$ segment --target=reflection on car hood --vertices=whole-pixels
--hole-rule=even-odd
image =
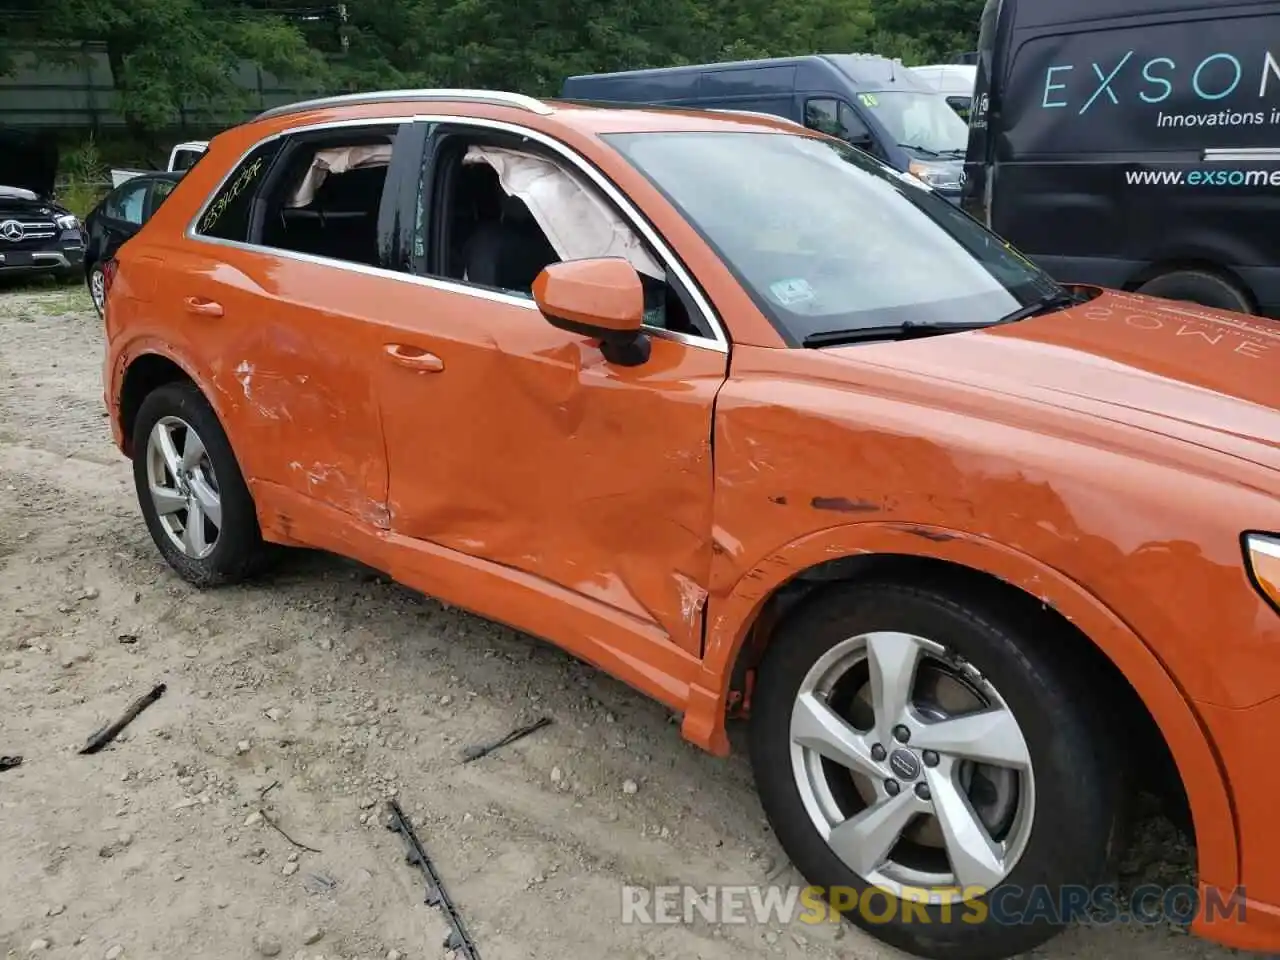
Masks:
[[[1185,441],[1280,470],[1280,324],[1260,318],[1130,294],[1104,292],[1087,304],[1017,323],[903,343],[835,348],[830,353],[952,382],[958,382],[1083,413]]]

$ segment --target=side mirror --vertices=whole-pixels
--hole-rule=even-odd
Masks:
[[[650,342],[643,332],[644,304],[643,288],[638,272],[624,259],[610,257],[567,261],[551,264],[539,273],[532,286],[534,300],[548,322],[559,329],[583,335],[599,341],[601,351],[608,362],[623,366],[637,366],[647,361],[650,354]]]

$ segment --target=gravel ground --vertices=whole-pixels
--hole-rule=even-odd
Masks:
[[[765,825],[743,757],[720,761],[683,742],[665,709],[540,642],[426,599],[336,558],[298,551],[267,579],[250,586],[198,593],[171,574],[150,542],[135,504],[128,465],[112,447],[101,402],[101,326],[80,289],[46,286],[0,291],[0,754],[23,754],[23,765],[0,775],[0,955],[85,958],[423,958],[442,957],[443,920],[423,899],[417,875],[404,864],[397,836],[382,828],[380,805],[394,795],[414,820],[486,960],[801,957],[883,960],[900,956],[851,928],[828,925],[623,925],[621,885],[797,883]],[[1045,958],[1221,958],[1231,954],[1169,929],[1075,928],[1041,952]],[[1180,877],[1191,854],[1162,820],[1144,824],[1128,860],[1139,879]],[[94,756],[77,755],[86,737],[159,681],[168,691],[111,746]],[[460,764],[460,750],[546,714],[554,724],[473,764]],[[316,852],[296,848],[272,823]]]

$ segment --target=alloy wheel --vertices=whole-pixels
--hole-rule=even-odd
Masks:
[[[162,527],[173,544],[187,557],[198,560],[206,557],[216,548],[222,525],[222,505],[217,479],[203,440],[192,426],[180,418],[169,416],[157,421],[148,438],[146,457],[146,471],[148,490]]]
[[[1027,846],[1035,808],[1034,779],[1028,746],[1015,716],[995,688],[972,667],[933,641],[906,633],[874,632],[845,639],[825,653],[806,674],[793,705],[790,730],[792,769],[803,805],[817,830],[839,859],[866,882],[901,897],[908,889],[929,891],[930,902],[941,902],[947,890],[988,891],[1008,877]]]
[[[89,282],[89,289],[94,306],[100,314],[104,313],[105,307],[105,277],[101,267],[96,266],[90,271]]]

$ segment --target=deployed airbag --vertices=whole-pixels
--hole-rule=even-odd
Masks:
[[[325,149],[317,151],[306,174],[286,205],[293,208],[303,207],[312,202],[319,187],[330,173],[340,174],[358,168],[384,166],[389,165],[393,147],[389,144],[362,145]]]
[[[632,229],[590,189],[581,184],[576,178],[549,160],[503,148],[471,145],[462,162],[469,164],[486,163],[494,169],[505,192],[523,201],[561,260],[607,257],[623,257],[640,273],[661,280],[665,279],[664,271],[654,261]]]

